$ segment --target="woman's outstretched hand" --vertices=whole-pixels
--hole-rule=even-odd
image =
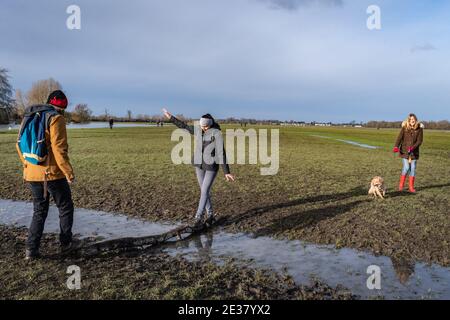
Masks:
[[[167,119],[171,119],[172,116],[171,113],[169,113],[167,109],[163,108],[162,111],[164,115]]]
[[[225,174],[225,178],[229,183],[229,181],[233,181],[234,183],[235,179],[234,175],[230,174]]]

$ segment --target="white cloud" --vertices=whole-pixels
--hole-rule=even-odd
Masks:
[[[315,5],[341,6],[343,5],[343,0],[258,0],[269,4],[271,8],[276,9],[294,10],[298,10],[300,8],[299,7]]]
[[[222,2],[203,0],[134,1],[130,2],[92,1],[77,1],[82,11],[82,31],[68,31],[65,27],[66,3],[18,2],[23,5],[8,5],[0,11],[0,30],[10,30],[0,32],[5,44],[0,52],[0,60],[10,70],[15,85],[25,89],[35,80],[51,76],[62,82],[65,88],[73,93],[73,99],[94,104],[99,113],[106,107],[120,114],[125,105],[136,113],[157,113],[161,104],[168,102],[184,113],[194,115],[202,108],[210,107],[222,115],[250,116],[269,115],[273,118],[295,117],[300,119],[306,116],[322,121],[345,117],[349,120],[366,120],[375,109],[387,117],[397,117],[396,112],[403,112],[402,105],[421,108],[433,118],[440,114],[449,119],[449,111],[440,109],[450,99],[447,88],[450,84],[450,65],[447,46],[430,38],[440,48],[432,56],[411,54],[411,43],[423,43],[419,37],[415,42],[417,22],[405,20],[399,27],[385,22],[382,32],[369,32],[366,27],[365,2],[305,1],[276,1],[282,6],[303,10],[272,10],[258,1],[231,0]],[[420,33],[432,33],[445,19],[436,19],[432,22],[427,21],[420,25]],[[425,43],[414,50],[427,50]],[[383,5],[382,10],[394,10]]]
[[[411,48],[411,52],[414,53],[421,51],[433,51],[438,49],[430,43],[427,43],[423,45],[416,45]]]

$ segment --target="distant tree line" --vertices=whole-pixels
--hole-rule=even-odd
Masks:
[[[387,121],[369,121],[365,126],[369,128],[400,128],[402,124],[402,121],[395,121],[391,122]],[[421,121],[424,125],[426,129],[445,130],[450,130],[450,122],[447,120],[444,120],[440,121]]]
[[[95,115],[91,116],[91,121],[96,121],[103,122],[111,120],[109,119],[114,119],[115,122],[143,122],[154,123],[166,121],[165,120],[162,115],[154,115],[138,114],[135,116],[132,115],[131,111],[128,110],[125,116],[117,116],[113,115],[108,112],[99,115]]]
[[[19,89],[15,90],[15,97],[13,98],[13,89],[9,82],[8,70],[0,67],[0,124],[7,124],[12,121],[20,122],[27,107],[34,104],[45,104],[49,94],[55,90],[62,90],[62,86],[59,82],[52,78],[41,80],[34,82],[29,90],[26,93]],[[131,110],[127,110],[124,116],[115,116],[109,113],[108,109],[105,109],[104,113],[100,115],[95,115],[86,103],[81,103],[76,105],[71,112],[65,111],[64,115],[67,122],[84,123],[91,121],[109,121],[111,118],[118,122],[146,122],[159,123],[168,121],[160,114],[152,115],[142,114],[138,114],[134,116]],[[370,121],[366,124],[353,122],[342,124],[335,124],[330,122],[324,123],[315,122],[268,120],[260,120],[249,118],[241,118],[229,117],[224,119],[217,119],[218,122],[225,124],[241,124],[241,126],[252,125],[275,125],[328,126],[361,126],[371,128],[400,128],[403,121]],[[447,119],[440,121],[422,121],[427,129],[450,130],[450,123]],[[182,114],[177,114],[176,117],[183,121],[190,122],[199,119],[194,119],[186,117]]]
[[[278,120],[272,120],[268,119],[264,120],[249,118],[241,118],[230,117],[223,119],[219,119],[218,122],[226,124],[243,124],[248,125],[246,124],[255,125],[278,125],[282,123],[282,121]]]

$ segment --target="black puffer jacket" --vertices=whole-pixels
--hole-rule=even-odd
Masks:
[[[211,156],[215,158],[216,148],[209,145],[215,144],[217,139],[217,130],[210,130],[203,132],[199,127],[199,131],[202,135],[202,150],[201,148],[202,156],[202,164],[195,164],[193,155],[192,162],[195,166],[204,170],[211,171],[219,171],[219,164],[216,162],[219,162],[225,174],[230,174],[229,166],[227,162],[225,149],[223,144],[222,149],[223,147],[222,157],[219,161],[215,161],[211,164],[205,163],[204,154],[205,149],[208,148],[207,150],[212,150]],[[194,126],[188,125],[184,122],[172,116],[170,120],[173,123],[179,128],[186,130],[193,135],[195,134]],[[214,125],[210,128],[215,129],[220,129],[219,125],[214,122]]]

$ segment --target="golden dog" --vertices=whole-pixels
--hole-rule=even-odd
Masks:
[[[384,197],[386,193],[386,188],[384,183],[384,179],[381,177],[377,176],[372,179],[368,193],[369,195],[373,195],[375,198],[380,197],[378,198],[384,199]]]

